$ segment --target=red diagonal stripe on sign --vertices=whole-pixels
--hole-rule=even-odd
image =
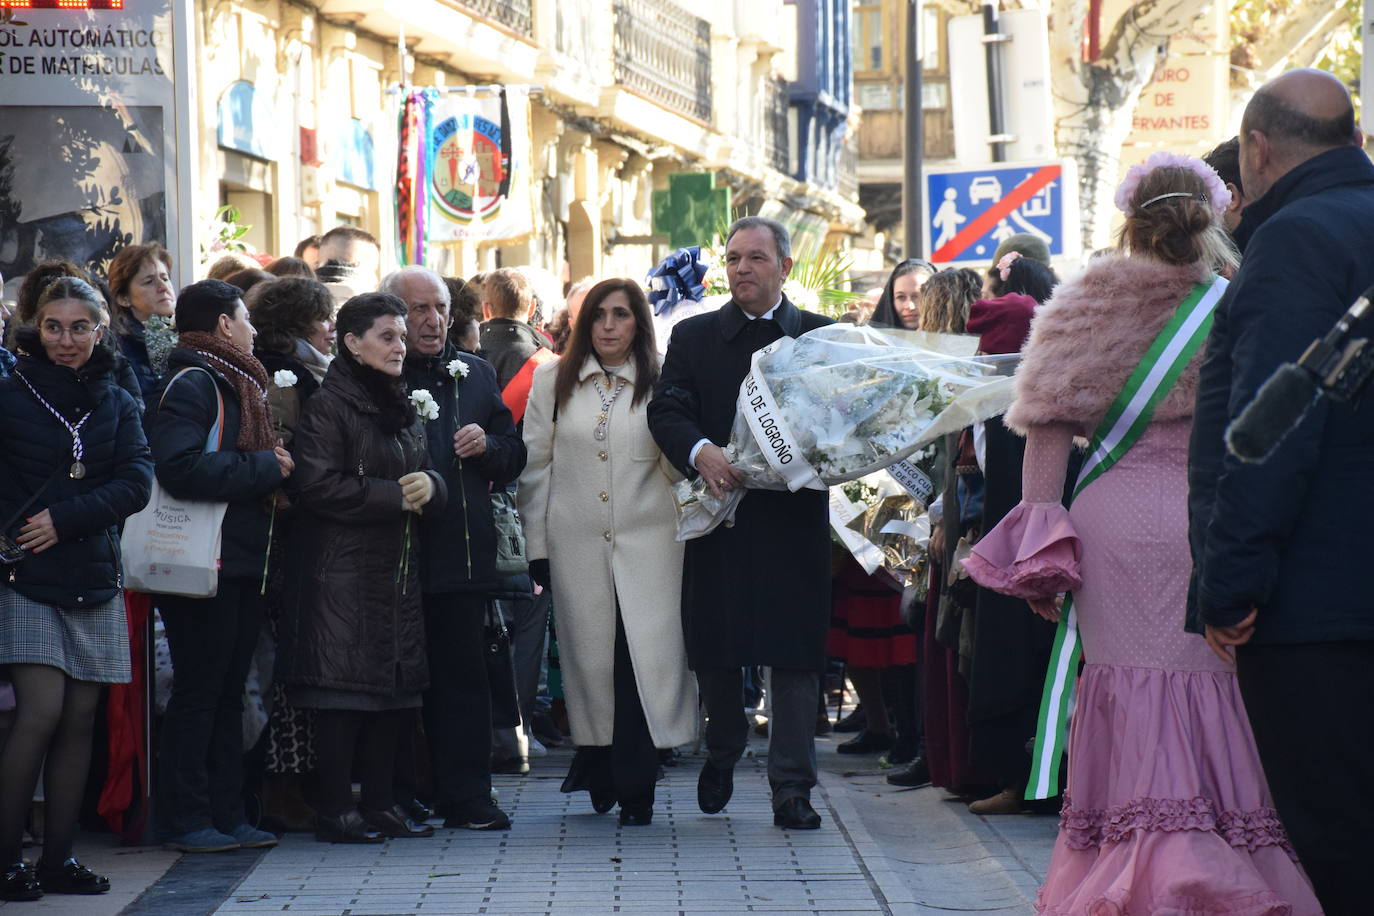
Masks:
[[[1060,177],[1061,165],[1050,165],[1042,167],[1017,186],[991,207],[973,220],[952,239],[933,253],[930,259],[934,262],[952,261],[1002,220],[1054,180]]]

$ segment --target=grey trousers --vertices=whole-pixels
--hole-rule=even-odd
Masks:
[[[817,780],[817,767],[814,742],[820,674],[811,670],[772,668],[769,680],[771,709],[768,772],[774,808],[795,797],[808,798]],[[701,697],[707,713],[706,739],[709,763],[720,768],[732,768],[744,753],[750,725],[743,703],[743,671],[739,668],[700,668],[696,672]]]

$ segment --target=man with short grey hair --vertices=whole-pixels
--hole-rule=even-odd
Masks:
[[[708,718],[706,733],[708,757],[698,781],[698,805],[706,814],[722,811],[733,793],[733,768],[744,752],[750,727],[744,712],[742,667],[769,666],[771,710],[768,770],[775,824],[785,829],[816,829],[821,823],[808,798],[816,780],[814,728],[830,609],[830,548],[828,499],[825,491],[752,490],[740,504],[733,524],[686,543],[681,607],[689,661],[696,674]],[[727,235],[725,261],[732,300],[715,312],[689,317],[674,327],[660,380],[648,410],[650,430],[665,455],[686,477],[702,476],[716,496],[743,485],[743,475],[730,464],[721,447],[729,442],[739,389],[756,350],[785,336],[793,337],[830,323],[827,317],[799,310],[782,295],[782,285],[792,266],[787,230],[773,220],[751,217],[735,221]]]
[[[423,515],[419,543],[427,651],[431,682],[424,696],[423,711],[435,783],[434,806],[447,827],[502,831],[511,825],[508,815],[491,801],[491,701],[483,637],[488,597],[499,585],[495,567],[497,541],[489,489],[512,483],[524,468],[527,450],[501,397],[494,368],[482,358],[461,352],[447,342],[450,294],[439,274],[414,265],[391,274],[381,283],[382,291],[396,295],[407,304],[407,356],[403,372],[408,390],[427,389],[439,405],[438,417],[425,422],[425,441],[433,464],[455,497],[438,516]]]
[[[1189,459],[1189,516],[1194,575],[1189,621],[1227,661],[1234,646],[1237,678],[1274,803],[1326,914],[1369,913],[1367,866],[1374,857],[1374,725],[1374,605],[1366,572],[1374,546],[1374,398],[1339,404],[1320,397],[1265,462],[1247,463],[1227,454],[1223,432],[1280,365],[1298,360],[1309,343],[1324,336],[1357,297],[1374,283],[1374,176],[1346,87],[1330,73],[1294,69],[1263,86],[1245,109],[1239,141],[1240,171],[1247,201],[1234,237],[1245,250],[1242,265],[1217,307],[1200,374]]]

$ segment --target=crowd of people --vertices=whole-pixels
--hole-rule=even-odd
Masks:
[[[1316,402],[1269,461],[1247,464],[1226,453],[1223,431],[1275,369],[1322,335],[1374,277],[1374,174],[1344,86],[1321,71],[1293,71],[1264,86],[1246,108],[1241,134],[1204,158],[1159,153],[1128,171],[1118,191],[1120,240],[1061,281],[1040,236],[1005,238],[983,273],[908,258],[849,320],[902,334],[966,335],[979,354],[1020,354],[1011,409],[944,439],[941,490],[929,510],[928,569],[910,581],[861,567],[833,538],[826,492],[754,490],[727,526],[679,542],[673,483],[698,476],[717,499],[746,484],[725,450],[754,352],[831,323],[782,294],[793,263],[787,229],[758,216],[737,219],[723,239],[729,302],[674,323],[667,341],[642,283],[619,277],[570,284],[560,309],[515,268],[459,279],[413,265],[382,276],[382,247],[363,230],[342,226],[267,264],[228,254],[177,291],[170,254],[158,245],[126,246],[101,275],[66,261],[46,261],[24,278],[0,351],[0,711],[0,900],[106,892],[111,884],[73,856],[104,685],[141,690],[140,646],[148,619],[166,645],[172,681],[157,732],[156,837],[187,854],[273,846],[289,828],[338,844],[433,836],[435,827],[506,831],[512,822],[492,793],[492,772],[526,773],[553,692],[575,751],[562,787],[628,827],[651,824],[661,764],[705,729],[697,804],[708,815],[725,810],[753,726],[745,696],[767,693],[768,784],[775,826],[817,830],[815,735],[827,729],[827,673],[838,660],[860,700],[839,753],[880,754],[894,786],[942,785],[980,815],[1057,811],[1062,825],[1037,908],[1054,916],[1143,913],[1341,914],[1363,912],[1358,865],[1367,859],[1371,738],[1358,711],[1371,696],[1374,625],[1359,579],[1365,541],[1346,524],[1370,500],[1371,406]],[[215,588],[196,596],[126,591],[120,544],[123,523],[159,495],[220,506]],[[22,852],[40,775],[45,808],[37,863]],[[1074,696],[1066,753],[1056,738]],[[112,779],[136,780],[137,766],[110,767]]]

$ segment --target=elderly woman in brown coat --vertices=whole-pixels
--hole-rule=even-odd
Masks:
[[[369,293],[351,298],[336,316],[338,353],[319,391],[306,403],[294,442],[296,466],[292,499],[298,513],[287,553],[287,591],[277,671],[294,706],[316,709],[316,742],[319,781],[317,838],[329,842],[378,842],[388,837],[429,836],[433,828],[412,823],[392,798],[394,759],[399,727],[418,706],[428,682],[419,576],[417,514],[442,510],[446,494],[442,477],[431,470],[420,418],[400,376],[406,349],[405,304],[389,294]],[[355,750],[362,779],[361,811],[353,805],[351,787]]]

